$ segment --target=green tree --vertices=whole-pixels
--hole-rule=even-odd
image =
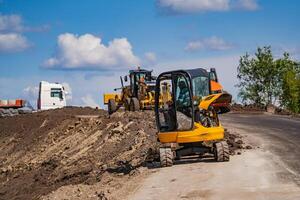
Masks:
[[[258,48],[256,53],[254,57],[250,57],[248,53],[240,58],[240,62],[238,68],[238,74],[239,84],[237,85],[240,89],[239,95],[244,103],[253,103],[264,106],[271,103],[274,103],[277,99],[280,93],[280,65],[276,65],[271,51],[271,47],[269,45],[268,47]]]
[[[280,97],[280,102],[282,106],[293,112],[298,113],[300,112],[300,64],[290,59],[288,53],[284,54],[284,58],[277,61],[277,65],[280,65],[282,69],[282,93]]]
[[[291,111],[298,113],[300,112],[300,66],[297,62],[291,59],[288,53],[284,53],[282,58],[278,59],[274,59],[270,46],[259,48],[252,58],[248,53],[240,58],[240,62],[238,68],[238,75],[237,75],[239,82],[237,85],[239,88],[239,95],[244,103],[253,103],[264,106],[278,102],[279,102],[281,106],[290,110]]]

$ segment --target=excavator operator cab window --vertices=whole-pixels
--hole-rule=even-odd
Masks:
[[[193,83],[193,89],[194,99],[197,99],[199,102],[202,98],[203,97],[208,96],[210,94],[209,85],[209,81],[208,77],[202,76],[196,76],[198,77],[193,77],[192,81]]]
[[[180,131],[191,130],[193,127],[193,116],[192,93],[190,87],[190,80],[185,74],[177,72],[168,74],[158,77],[156,84],[155,101],[155,109],[158,127],[161,132]]]
[[[190,84],[188,80],[185,76],[181,75],[176,75],[175,81],[176,89],[175,87],[176,103],[176,112],[177,126],[177,130],[183,131],[185,130],[189,130],[191,129],[192,121],[192,98],[190,90]]]

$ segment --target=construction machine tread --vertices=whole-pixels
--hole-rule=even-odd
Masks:
[[[132,99],[131,97],[130,106],[130,111],[139,111],[140,109],[140,104],[138,99],[134,97]]]
[[[117,109],[116,103],[114,99],[109,99],[108,102],[108,113],[110,114],[114,113]]]
[[[223,141],[215,143],[215,148],[214,152],[215,154],[215,158],[217,162],[224,162],[229,161],[230,157],[229,156],[229,147],[226,141]]]
[[[173,165],[173,153],[171,149],[172,148],[160,148],[160,163],[161,167],[169,167]]]
[[[224,156],[224,161],[229,161],[230,159],[230,155],[229,146],[227,142],[225,141],[223,141]]]

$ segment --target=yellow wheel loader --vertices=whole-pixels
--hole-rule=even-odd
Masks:
[[[224,129],[221,125],[218,118],[218,114],[230,111],[228,107],[231,101],[232,96],[223,91],[222,87],[218,82],[215,70],[208,71],[199,67],[198,69],[172,71],[163,73],[159,75],[156,81],[155,94],[155,114],[158,131],[158,140],[161,144],[159,149],[160,155],[160,162],[162,167],[172,166],[175,159],[180,159],[187,156],[202,156],[206,154],[214,155],[215,159],[220,162],[229,160],[229,149],[228,145],[224,139]],[[163,92],[166,85],[170,88],[169,93]],[[171,97],[164,97],[168,95]]]
[[[119,109],[119,108],[124,107],[128,111],[137,111],[147,109],[154,109],[154,93],[155,83],[156,77],[152,76],[152,71],[147,70],[138,68],[137,70],[130,70],[129,75],[123,76],[125,77],[120,76],[121,84],[121,88],[113,89],[116,91],[121,89],[121,93],[104,94],[104,104],[108,106],[108,111],[110,115]],[[125,87],[124,82],[129,82]]]

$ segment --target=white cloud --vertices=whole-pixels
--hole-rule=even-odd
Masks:
[[[29,86],[23,89],[23,95],[30,98],[35,97],[33,98],[37,99],[39,88],[38,86]]]
[[[17,52],[22,51],[28,48],[30,45],[27,39],[27,38],[21,33],[30,31],[31,32],[37,32],[44,31],[49,29],[49,25],[45,25],[38,27],[32,27],[24,26],[22,17],[19,15],[14,14],[8,15],[2,15],[0,12],[0,53],[6,53]]]
[[[159,6],[163,8],[169,9],[171,11],[181,13],[204,12],[202,11],[224,11],[229,9],[229,0],[159,0]]]
[[[62,84],[65,90],[66,94],[66,99],[67,101],[71,101],[72,99],[72,89],[69,83],[65,82],[62,83]]]
[[[145,58],[148,62],[153,63],[157,60],[156,54],[152,52],[146,52],[144,55]]]
[[[99,104],[97,103],[96,102],[93,98],[92,95],[88,94],[87,95],[81,98],[82,104],[84,106],[88,106],[93,108],[97,107],[100,108]]]
[[[109,69],[113,67],[116,68],[125,68],[134,66],[139,64],[139,58],[133,54],[131,45],[126,38],[118,38],[113,40],[109,42],[107,46],[102,43],[101,38],[95,36],[91,34],[86,34],[79,36],[70,33],[66,33],[58,36],[58,47],[56,55],[54,57],[50,58],[44,62],[44,66],[48,68],[78,69],[87,69],[91,68],[96,69]]]
[[[256,10],[258,7],[256,0],[158,0],[158,6],[170,12],[177,13],[194,13],[199,12],[218,11],[227,11],[233,9],[252,10]]]
[[[1,34],[0,32],[0,52],[15,52],[22,51],[30,46],[28,41],[23,35],[15,33],[9,33]]]
[[[21,95],[23,99],[27,100],[34,108],[36,107],[37,99],[38,99],[39,87],[37,86],[29,86],[25,88],[24,88],[22,92],[22,95]]]
[[[259,7],[259,6],[256,0],[238,0],[233,4],[232,8],[233,7],[237,9],[246,10],[253,11],[258,9]]]
[[[233,48],[233,45],[224,41],[223,39],[215,36],[214,36],[200,40],[192,41],[187,44],[185,48],[186,51],[195,52],[193,51],[204,50],[213,50],[217,51],[228,50]]]
[[[10,32],[18,32],[23,30],[23,24],[21,16],[13,14],[14,15],[4,15],[0,14],[0,31],[3,32],[5,31]]]
[[[59,60],[56,58],[51,58],[47,59],[44,63],[43,66],[48,67],[52,67],[60,64]]]
[[[204,49],[204,45],[202,41],[191,41],[186,45],[185,50],[188,51],[197,51],[203,49]]]
[[[40,26],[34,27],[25,26],[23,22],[23,18],[19,15],[15,14],[7,15],[2,15],[0,12],[0,32],[4,33],[21,32],[40,32],[45,31],[50,29],[50,26],[46,24]]]

